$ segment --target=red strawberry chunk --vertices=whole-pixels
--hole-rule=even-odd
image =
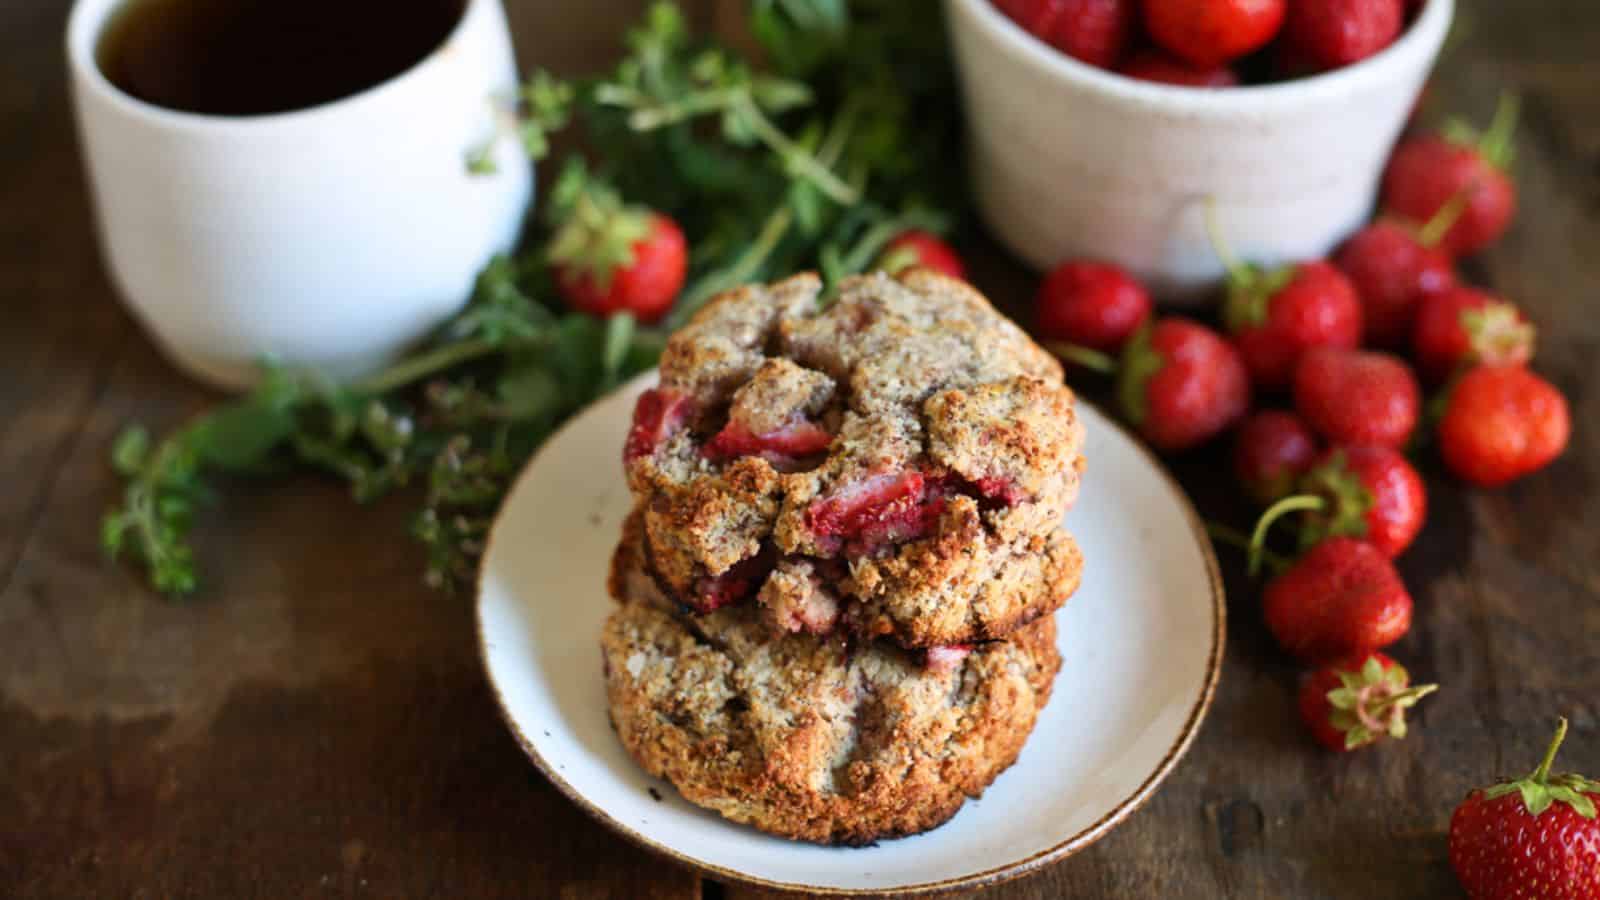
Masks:
[[[927,483],[921,472],[912,471],[875,475],[848,485],[813,503],[806,513],[807,524],[817,535],[827,537],[853,537],[867,529],[907,518],[915,513]]]
[[[684,425],[692,411],[689,396],[667,389],[646,390],[637,400],[633,414],[632,424],[624,446],[624,462],[629,463],[649,455]]]
[[[694,596],[686,599],[686,604],[699,613],[709,613],[721,608],[742,602],[752,596],[756,589],[767,577],[774,565],[773,553],[765,550],[756,555],[741,561],[719,575],[702,577],[696,584]]]
[[[999,476],[986,476],[977,480],[973,486],[983,498],[997,501],[1008,506],[1014,505],[1028,499],[1013,480]]]
[[[847,554],[854,556],[868,554],[882,546],[915,539],[929,533],[944,513],[948,493],[941,479],[931,480],[918,471],[874,475],[846,486],[813,503],[806,513],[806,523],[824,546],[834,550],[841,542]]]
[[[942,674],[954,671],[973,651],[974,647],[970,644],[957,644],[932,647],[926,651],[925,666],[930,673]]]
[[[802,420],[766,434],[755,435],[742,423],[731,421],[705,446],[704,453],[712,459],[725,459],[743,456],[772,454],[789,459],[811,456],[827,450],[834,436],[824,428],[812,422]]]

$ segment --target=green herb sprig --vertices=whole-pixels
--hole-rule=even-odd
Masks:
[[[658,1],[627,37],[627,57],[602,77],[568,82],[536,71],[513,99],[500,103],[498,127],[535,160],[547,156],[555,132],[578,126],[594,160],[566,159],[524,253],[489,263],[464,309],[392,367],[350,385],[270,364],[259,387],[156,440],[143,427],[128,428],[113,446],[112,463],[126,481],[121,501],[103,520],[102,541],[108,552],[143,567],[156,590],[175,596],[193,593],[202,580],[188,536],[223,477],[272,475],[295,465],[340,477],[363,503],[403,487],[421,490],[422,504],[410,531],[425,547],[427,583],[450,588],[473,576],[491,521],[514,475],[553,429],[579,408],[656,363],[669,330],[722,290],[812,267],[831,283],[869,267],[892,237],[908,227],[940,231],[960,212],[947,187],[959,183],[959,123],[941,24],[935,16],[908,16],[890,0],[751,0],[751,27],[770,66],[763,69],[692,33],[675,4]],[[673,216],[691,239],[690,279],[662,329],[640,327],[626,315],[604,321],[560,310],[551,282],[549,243],[583,198],[617,198]],[[471,152],[464,164],[474,173],[493,173],[495,141]]]

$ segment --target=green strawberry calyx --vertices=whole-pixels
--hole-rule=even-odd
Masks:
[[[606,186],[591,182],[571,191],[569,196],[561,198],[561,217],[547,250],[549,261],[569,272],[592,279],[600,291],[606,291],[615,272],[632,265],[635,259],[634,246],[651,234],[654,213],[642,207],[625,206],[618,193]]]
[[[1492,365],[1528,359],[1531,355],[1537,338],[1535,325],[1525,320],[1513,304],[1502,302],[1495,302],[1483,307],[1463,310],[1460,315],[1460,323],[1469,338],[1472,356],[1475,361]]]
[[[1128,422],[1137,427],[1143,424],[1148,414],[1147,386],[1149,382],[1166,364],[1165,359],[1151,346],[1151,325],[1147,322],[1136,331],[1124,348],[1118,371],[1117,396],[1124,415]]]
[[[892,276],[896,276],[911,268],[924,265],[924,261],[920,252],[913,246],[903,245],[887,252],[877,261],[876,268]]]
[[[1454,144],[1475,149],[1490,165],[1502,171],[1509,170],[1515,161],[1515,149],[1514,138],[1520,114],[1520,99],[1516,94],[1507,92],[1500,96],[1494,116],[1488,129],[1481,132],[1469,123],[1459,120],[1452,120],[1446,123],[1443,132],[1445,139]]]
[[[1600,783],[1576,774],[1550,774],[1551,767],[1568,730],[1568,721],[1564,717],[1559,720],[1555,735],[1538,767],[1525,778],[1493,786],[1484,792],[1485,799],[1492,800],[1515,792],[1519,794],[1528,813],[1536,818],[1557,802],[1564,803],[1584,819],[1595,819],[1597,806],[1590,794],[1600,794]]]
[[[1349,467],[1344,450],[1335,450],[1327,461],[1311,469],[1301,480],[1300,487],[1304,494],[1322,497],[1325,504],[1306,515],[1300,534],[1301,550],[1309,549],[1329,537],[1338,536],[1364,538],[1368,531],[1368,516],[1376,502],[1374,494]]]
[[[1206,229],[1214,250],[1225,268],[1227,292],[1223,305],[1222,316],[1225,327],[1232,333],[1259,326],[1266,321],[1272,298],[1295,278],[1298,268],[1292,265],[1269,268],[1241,262],[1223,239],[1217,220],[1215,202],[1209,202],[1206,208]]]
[[[1369,656],[1357,672],[1339,670],[1335,672],[1341,685],[1327,693],[1326,698],[1332,708],[1329,721],[1334,729],[1345,735],[1345,749],[1354,749],[1374,742],[1384,736],[1401,739],[1408,734],[1404,711],[1438,689],[1437,683],[1409,687],[1409,673],[1399,663],[1385,668],[1376,656]]]

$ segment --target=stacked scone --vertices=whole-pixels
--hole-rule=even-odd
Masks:
[[[609,589],[621,605],[604,626],[603,649],[612,721],[628,752],[648,771],[671,782],[690,801],[771,833],[812,841],[855,844],[922,831],[943,823],[1014,761],[1048,697],[1058,664],[1053,613],[1077,587],[1083,560],[1061,520],[1078,493],[1083,432],[1057,362],[964,282],[915,269],[897,280],[881,274],[847,280],[826,305],[815,275],[736,290],[711,302],[670,340],[662,360],[660,386],[640,396],[623,455],[635,504],[615,556]]]

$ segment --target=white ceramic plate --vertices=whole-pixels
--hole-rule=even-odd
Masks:
[[[1060,648],[1065,660],[1049,703],[1017,764],[947,824],[926,834],[856,849],[813,846],[770,837],[694,807],[632,763],[608,724],[598,645],[602,622],[612,605],[603,588],[608,560],[631,500],[621,472],[620,449],[636,396],[655,380],[653,374],[635,381],[581,414],[548,442],[515,484],[494,527],[482,566],[478,611],[483,660],[507,721],[531,760],[572,800],[624,836],[719,878],[785,889],[868,894],[967,887],[1014,878],[1091,844],[1145,802],[1192,742],[1215,689],[1222,657],[1224,614],[1222,589],[1208,540],[1188,500],[1137,442],[1095,409],[1084,404],[1088,465],[1080,501],[1067,518],[1087,561],[1082,586],[1060,614]]]

